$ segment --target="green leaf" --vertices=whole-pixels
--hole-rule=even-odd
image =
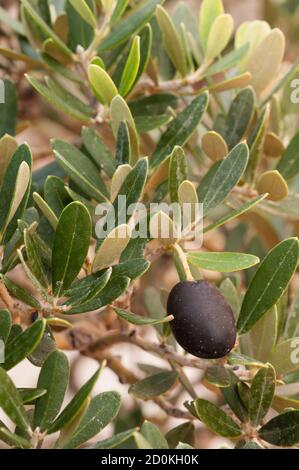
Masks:
[[[18,144],[16,139],[8,134],[6,134],[1,138],[0,139],[0,181],[2,182],[5,172],[11,158],[16,151],[18,147]]]
[[[101,292],[106,286],[111,276],[112,272],[112,268],[108,268],[100,277],[95,278],[91,284],[84,290],[79,290],[78,294],[70,298],[64,305],[70,305],[74,307],[83,305],[97,298]]]
[[[130,160],[130,153],[131,151],[130,146],[130,142],[129,129],[127,124],[126,121],[124,121],[120,123],[117,134],[116,142],[115,159],[117,167],[125,165],[127,165]]]
[[[101,169],[111,178],[115,170],[115,165],[113,156],[108,148],[104,143],[97,132],[93,128],[83,127],[82,130],[82,137],[84,146],[87,150],[92,158],[95,164]]]
[[[239,419],[242,423],[246,423],[248,420],[248,413],[240,396],[239,389],[239,385],[236,381],[236,377],[233,376],[232,380],[234,381],[231,386],[227,387],[222,387],[221,392],[223,396],[225,401],[234,413]]]
[[[28,388],[18,388],[18,391],[21,397],[23,404],[30,405],[34,404],[36,400],[37,399],[46,394],[48,392],[44,389]]]
[[[67,443],[64,446],[65,449],[73,449],[83,444],[96,435],[110,423],[117,415],[120,407],[121,401],[119,394],[115,392],[104,392],[92,399],[90,405],[77,430]]]
[[[69,379],[69,365],[68,360],[64,353],[57,351],[53,351],[44,363],[38,378],[37,388],[47,389],[47,394],[39,398],[36,403],[34,415],[34,428],[40,427],[41,431],[45,431],[49,428],[59,412],[63,402]]]
[[[136,442],[137,449],[144,449],[142,450],[148,449],[152,449],[152,447],[151,445],[140,432],[136,432],[134,437],[135,439],[135,444]]]
[[[199,420],[203,422],[210,430],[221,436],[231,438],[239,437],[241,434],[241,430],[239,426],[223,411],[219,408],[213,404],[206,400],[200,399],[196,399],[193,403],[196,414]]]
[[[221,0],[203,0],[200,11],[199,24],[200,42],[202,47],[204,51],[206,51],[211,28],[213,24],[218,17],[224,13],[223,5]]]
[[[136,10],[130,15],[120,23],[117,26],[102,42],[99,49],[99,52],[102,52],[108,49],[112,49],[114,48],[131,37],[135,32],[140,30],[151,18],[155,14],[156,6],[163,3],[163,0],[149,0],[140,8]]]
[[[77,11],[71,4],[68,0],[65,3],[65,10],[67,15],[68,25],[68,43],[70,48],[75,52],[79,43],[85,50],[90,45],[94,37],[94,28],[84,21],[82,17]],[[94,0],[85,0],[92,12],[94,12]]]
[[[124,97],[128,95],[132,88],[136,80],[136,79],[140,64],[140,37],[136,36],[133,41],[132,44],[129,55],[122,73],[121,79],[119,87],[119,93]]]
[[[54,433],[61,429],[67,425],[75,418],[77,414],[80,410],[85,401],[92,391],[97,381],[102,370],[102,366],[96,372],[80,389],[69,403],[55,420],[48,430],[48,434]]]
[[[254,441],[238,441],[235,447],[235,449],[248,449],[252,450],[259,449],[264,449]]]
[[[64,180],[53,175],[47,177],[44,188],[44,192],[45,200],[55,214],[58,219],[66,205],[68,205],[71,201],[71,199],[65,188]],[[56,224],[55,229],[57,226],[57,222]]]
[[[46,325],[46,321],[44,319],[40,319],[35,322],[28,328],[20,334],[13,339],[7,343],[5,350],[5,362],[2,366],[5,370],[9,370],[26,358],[36,347],[41,339],[44,333]]]
[[[228,363],[232,365],[241,365],[251,367],[256,367],[263,368],[267,366],[263,363],[253,358],[247,356],[243,354],[231,352],[228,357]]]
[[[51,15],[49,3],[49,0],[38,0],[37,3],[37,8],[40,15],[49,26],[52,26]]]
[[[277,374],[284,375],[294,372],[299,371],[299,338],[297,337],[281,342],[275,347],[270,356],[269,361],[275,368]]]
[[[227,14],[222,14],[216,18],[212,25],[209,33],[207,45],[205,53],[205,57],[207,62],[208,62],[214,59],[223,51],[228,44],[232,34],[233,30],[233,19],[231,15]]]
[[[51,298],[46,289],[42,286],[38,280],[33,274],[30,269],[27,263],[25,262],[22,250],[18,249],[17,252],[18,256],[20,260],[24,270],[28,278],[31,282],[32,284],[43,298],[45,300],[49,301]]]
[[[113,81],[110,77],[108,73],[101,67],[95,64],[91,63],[88,67],[88,76],[89,82],[95,95],[100,102],[104,104],[109,104],[116,95],[117,97],[118,91]]]
[[[249,406],[249,415],[251,422],[253,426],[257,426],[262,420],[266,415],[271,405],[274,396],[276,379],[275,371],[272,366],[269,365],[267,368],[261,369],[255,375],[251,385],[251,392]]]
[[[139,134],[141,134],[146,133],[158,128],[169,123],[172,119],[173,118],[169,115],[165,114],[166,115],[150,116],[137,116],[134,118],[135,120],[137,130]]]
[[[30,425],[28,419],[25,409],[23,405],[21,397],[7,373],[0,367],[0,406],[9,418],[20,428],[25,431],[27,431],[30,429]]]
[[[261,428],[259,432],[259,437],[269,443],[278,446],[286,447],[296,445],[299,441],[299,411],[288,411],[274,418]]]
[[[40,304],[36,298],[32,295],[31,296],[30,292],[25,289],[17,284],[6,276],[2,275],[1,274],[1,278],[9,292],[16,298],[20,300],[27,305],[28,305],[38,310],[41,308]],[[1,332],[0,335],[1,337]]]
[[[9,336],[7,340],[7,344],[8,344],[14,340],[14,339],[22,333],[22,327],[18,324],[13,324],[10,331]]]
[[[38,367],[42,367],[45,361],[48,357],[56,348],[56,344],[55,339],[47,321],[47,325],[44,333],[41,339],[34,350],[32,352],[27,358],[32,364]]]
[[[145,317],[140,316],[133,313],[120,308],[114,307],[113,308],[115,312],[116,312],[118,316],[132,324],[139,325],[152,325],[163,324],[171,321],[173,318],[171,315],[167,317],[160,319],[156,319]]]
[[[12,324],[11,314],[10,314],[9,310],[1,309],[0,310],[0,340],[4,342],[5,344],[8,339],[11,330]]]
[[[245,334],[271,307],[277,303],[285,291],[297,267],[299,255],[299,244],[297,238],[289,238],[275,246],[261,263],[253,278],[245,295],[237,325],[239,334]]]
[[[177,372],[173,371],[172,371],[155,374],[139,381],[132,385],[129,389],[129,393],[133,395],[135,398],[146,399],[150,399],[163,394],[167,392],[175,383],[177,379]]]
[[[118,214],[126,214],[126,223],[128,222],[131,216],[127,214],[127,208],[132,205],[136,204],[138,202],[142,195],[147,176],[148,170],[148,158],[141,158],[136,164],[132,170],[128,175],[122,185],[118,193],[118,196],[125,196],[127,197],[120,200],[116,198],[113,205],[115,212],[116,216],[116,220],[115,224],[118,225]]]
[[[15,232],[17,228],[17,220],[21,218],[27,204],[31,185],[31,175],[27,173],[31,173],[32,161],[32,157],[30,149],[26,144],[22,144],[12,156],[5,172],[0,192],[1,207],[0,214],[0,227],[3,238],[4,235],[4,242],[7,242]],[[26,189],[24,186],[23,176],[25,180]]]
[[[152,29],[150,25],[151,24],[146,24],[144,28],[141,30],[140,35],[140,61],[134,85],[136,85],[139,80],[139,78],[141,78],[143,74],[146,70],[150,59],[152,46]]]
[[[118,21],[124,13],[125,12],[129,2],[129,0],[118,0],[115,7],[111,18],[111,22],[114,23]]]
[[[267,212],[277,217],[288,220],[295,221],[299,220],[299,204],[298,206],[299,199],[299,195],[294,193],[289,195],[289,197],[283,201],[277,203],[267,200],[262,203],[261,208]]]
[[[0,100],[0,138],[6,134],[15,135],[16,126],[17,104],[17,98],[15,85],[8,79],[4,79],[2,83],[3,91],[3,100]],[[2,87],[0,93],[0,95],[2,91]]]
[[[168,431],[165,437],[168,443],[169,448],[172,449],[176,448],[179,443],[185,443],[189,445],[193,446],[195,442],[195,428],[193,423],[190,421],[181,424],[172,429]]]
[[[250,387],[244,382],[237,382],[237,392],[240,400],[245,409],[247,410],[249,409],[250,395]]]
[[[289,338],[296,336],[299,331],[299,292],[298,289],[296,293],[290,308],[286,322],[284,335],[286,339]]]
[[[227,157],[220,164],[217,168],[203,200],[204,208],[204,213],[205,215],[224,201],[231,191],[239,181],[247,165],[249,152],[246,144],[241,143],[231,150]]]
[[[157,426],[150,422],[146,420],[145,420],[142,426],[140,431],[143,436],[149,443],[152,447],[154,449],[168,449],[168,445],[167,441]]]
[[[135,123],[130,110],[125,100],[121,96],[116,95],[111,102],[110,111],[111,120],[111,124],[114,135],[117,139],[119,127],[124,120],[127,123],[129,132],[130,140],[130,146],[131,150],[130,155],[130,159],[129,163],[132,165],[138,161],[139,157],[139,140]]]
[[[222,294],[225,298],[229,304],[234,314],[234,316],[237,320],[238,317],[241,305],[241,297],[239,292],[235,285],[230,278],[225,278],[220,285],[220,290]]]
[[[126,276],[133,280],[145,273],[150,266],[149,262],[144,259],[140,258],[135,258],[124,262],[122,262],[112,267],[113,274],[113,278],[121,276]],[[65,295],[70,297],[72,296],[76,296],[79,298],[84,295],[92,289],[96,285],[98,281],[103,275],[107,274],[110,270],[104,270],[86,277],[80,280],[74,282],[70,289],[65,292]]]
[[[205,233],[220,227],[228,222],[249,211],[254,207],[261,202],[267,197],[265,193],[264,195],[259,196],[245,203],[238,208],[234,209],[225,216],[224,216],[217,221],[203,228],[203,233]]]
[[[0,427],[0,439],[11,446],[15,448],[28,449],[31,447],[31,443],[27,440],[13,433],[6,428],[2,427]]]
[[[39,190],[43,190],[45,182],[49,174],[53,175],[57,177],[63,178],[67,175],[65,173],[60,167],[56,161],[52,161],[51,163],[45,165],[39,169],[34,171],[33,174],[33,183],[35,187]]]
[[[12,17],[10,15],[4,8],[0,7],[0,20],[10,28],[16,33],[22,36],[26,36],[26,34],[23,26],[21,22],[16,20]]]
[[[27,228],[24,232],[24,239],[27,256],[28,261],[28,265],[31,271],[36,278],[43,287],[47,288],[48,284],[48,281],[40,255],[39,247],[37,246],[36,242],[28,230]]]
[[[223,161],[218,161],[213,164],[202,178],[198,188],[197,191],[199,201],[203,201],[208,191],[212,181],[222,162]]]
[[[73,106],[67,101],[62,98],[34,77],[28,74],[24,74],[30,84],[47,102],[59,110],[67,114],[71,117],[85,123],[91,121],[91,115],[85,113]]]
[[[178,192],[180,185],[183,181],[187,180],[187,164],[186,157],[184,151],[180,146],[176,146],[173,151],[170,158],[169,169],[168,183],[168,187],[171,203],[180,201],[178,197]]]
[[[162,136],[158,143],[150,161],[150,166],[154,168],[160,165],[172,152],[175,145],[183,146],[191,136],[199,124],[201,119],[203,116],[208,104],[208,93],[205,92],[196,98],[179,114],[173,120],[168,127],[166,131]]]
[[[272,404],[272,408],[276,411],[280,413],[285,412],[286,408],[290,409],[299,410],[299,400],[297,399],[292,398],[279,395],[275,395]]]
[[[130,281],[129,277],[120,276],[111,278],[105,288],[98,297],[88,301],[78,306],[72,307],[71,309],[64,312],[66,314],[74,314],[85,313],[91,311],[97,310],[111,303],[124,293],[124,291],[128,288]]]
[[[23,161],[20,166],[18,172],[15,184],[14,192],[9,211],[5,224],[2,230],[6,230],[7,227],[15,216],[18,209],[22,203],[22,201],[28,197],[28,191],[30,190],[31,178],[31,169],[27,163]]]
[[[239,419],[240,421],[244,423],[248,421],[247,402],[245,405],[241,398],[240,391],[239,392],[240,382],[238,376],[236,376],[232,370],[228,369],[227,371],[230,377],[231,384],[227,387],[223,387],[220,389],[225,401],[229,406],[233,412]]]
[[[252,88],[249,87],[239,92],[233,101],[230,107],[226,120],[224,137],[227,143],[230,150],[234,147],[241,141],[245,134],[250,124],[253,115],[255,102],[255,96],[254,92]]]
[[[45,77],[46,83],[50,91],[54,93],[68,105],[72,108],[78,111],[87,116],[92,116],[94,112],[93,108],[78,98],[73,94],[67,91],[65,87],[63,87],[55,80],[49,77]]]
[[[51,226],[55,231],[56,227],[57,229],[58,219],[55,214],[51,208],[46,202],[39,194],[39,193],[34,192],[33,195],[33,199],[35,203],[45,217],[47,219]]]
[[[178,99],[175,95],[168,93],[159,93],[144,97],[129,103],[129,106],[134,117],[139,116],[143,116],[147,117],[153,115],[158,115],[165,114],[169,107],[176,109],[178,105]]]
[[[257,359],[263,362],[269,361],[270,354],[274,347],[275,346],[278,334],[278,317],[277,308],[278,307],[274,306],[256,323],[250,331],[250,347],[252,356]]]
[[[95,165],[81,152],[74,146],[60,140],[54,139],[52,142],[52,147],[56,158],[58,162],[70,177],[88,196],[101,202],[103,199],[108,197],[108,193],[105,185]]]
[[[253,255],[245,254],[241,253],[217,252],[208,253],[204,252],[190,252],[188,255],[188,261],[195,266],[204,269],[220,272],[231,272],[238,271],[249,268],[259,263],[259,258]]]
[[[111,449],[117,447],[118,447],[123,444],[131,438],[134,437],[135,433],[137,432],[138,428],[135,428],[128,430],[117,434],[111,437],[101,441],[91,446],[92,449]]]
[[[239,48],[230,52],[210,66],[204,73],[204,77],[209,77],[216,74],[221,73],[233,67],[246,55],[249,50],[249,43],[245,43]]]
[[[180,73],[183,77],[186,75],[187,71],[186,57],[180,37],[171,18],[165,9],[159,5],[158,5],[156,9],[156,16],[161,32],[162,30],[163,43],[165,50],[171,61],[175,67]]]
[[[92,268],[92,272],[94,273],[108,267],[114,263],[115,261],[119,259],[122,252],[126,247],[131,237],[131,231],[130,227],[126,224],[122,224],[114,228],[103,241],[100,245],[94,257]]]
[[[228,369],[227,369],[223,366],[219,364],[220,365],[216,365],[209,367],[206,371],[204,378],[207,382],[220,388],[225,387],[229,387],[232,383],[231,376],[229,373]]]
[[[269,108],[267,107],[262,110],[259,116],[253,129],[249,136],[248,140],[248,144],[250,149],[250,153],[249,158],[248,167],[246,170],[246,175],[251,182],[255,181],[256,174],[260,160],[262,155],[269,117]]]
[[[299,131],[292,139],[286,149],[282,157],[277,166],[277,169],[280,173],[285,179],[290,179],[296,176],[299,172]]]
[[[80,15],[91,27],[96,28],[97,26],[97,21],[93,13],[89,7],[85,0],[68,0],[69,2],[73,7]]]
[[[71,60],[72,60],[72,53],[65,44],[54,32],[47,24],[38,14],[28,0],[22,0],[22,5],[25,9],[26,13],[31,20],[40,30],[45,37],[51,39],[55,45],[61,52]]]
[[[55,235],[53,248],[52,261],[52,283],[53,289],[56,295],[60,295],[61,291],[69,287],[80,271],[88,252],[91,236],[91,219],[88,211],[83,204],[77,202],[73,202],[65,208],[60,217]]]

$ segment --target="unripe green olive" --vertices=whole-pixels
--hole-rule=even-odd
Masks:
[[[168,298],[167,307],[167,312],[175,317],[170,323],[172,331],[177,341],[182,347],[186,351],[193,355],[201,358],[212,359],[220,358],[226,356],[234,346],[236,341],[236,328],[233,313],[230,307],[220,292],[213,286],[205,281],[185,281],[177,284],[171,291]]]

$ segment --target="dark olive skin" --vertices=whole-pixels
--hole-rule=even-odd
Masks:
[[[171,329],[177,341],[182,347],[185,350],[194,356],[207,359],[214,359],[226,356],[234,346],[236,341],[236,326],[232,310],[225,299],[217,289],[206,281],[185,281],[177,284],[170,292],[167,304],[167,312],[175,317],[170,323]]]

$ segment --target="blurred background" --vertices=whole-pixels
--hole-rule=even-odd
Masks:
[[[79,130],[78,125],[71,122],[55,122],[42,112],[44,105],[17,72],[14,77],[18,85],[20,98],[19,107],[20,121],[25,123],[19,130],[17,138],[20,143],[27,141],[32,147],[35,163],[35,168],[42,166],[52,158],[48,140],[54,136],[75,142],[78,138]],[[264,19],[269,22],[271,26],[281,28],[287,39],[287,49],[285,59],[286,68],[299,57],[299,0],[224,0],[224,5],[227,12],[233,15],[236,27],[245,20]],[[118,379],[111,370],[105,369],[94,391],[96,393],[107,390],[116,389],[123,395],[123,404],[122,411],[116,424],[118,432],[140,424],[141,412],[127,392],[128,386],[120,384]],[[81,357],[76,353],[69,353],[69,357],[72,364],[71,385],[67,400],[90,377],[97,367],[97,363],[91,359]],[[138,362],[153,364],[157,366],[162,365],[159,360],[130,346],[114,346],[113,352],[122,356],[125,365],[135,373],[136,363],[136,353],[138,353]],[[159,288],[162,283],[171,286],[176,282],[176,275],[172,270],[171,264],[163,260],[164,265],[154,267],[149,274],[150,278],[142,281],[148,285]],[[167,416],[155,405],[151,403],[142,403],[142,416],[158,424],[164,432],[181,422]],[[35,385],[39,370],[27,361],[10,372],[18,387],[29,387]],[[227,443],[213,436],[198,423],[196,448],[216,448]],[[0,6],[5,8],[13,17],[17,17],[19,1],[9,0],[0,0]],[[5,46],[9,41],[12,45],[14,40],[10,36],[10,31],[0,22],[0,46]],[[185,0],[185,4],[189,5],[197,16],[201,0]],[[198,385],[197,390],[201,397],[209,398],[213,395],[205,387]],[[225,242],[214,234],[210,243],[219,249]],[[151,304],[155,301],[155,292],[153,288],[148,288],[145,294]],[[179,2],[175,0],[168,0],[165,5],[170,11],[174,10]],[[195,381],[195,385],[200,383],[201,374],[192,372],[191,378]],[[112,428],[107,428],[100,438],[105,438],[111,434]],[[0,76],[5,75],[6,71],[2,69],[0,63]],[[31,125],[25,125],[30,115]],[[179,401],[184,401],[187,397],[182,396]],[[161,271],[166,278],[161,280]],[[0,413],[0,419],[6,420]],[[149,334],[147,328],[145,335]],[[157,277],[157,269],[160,273]]]

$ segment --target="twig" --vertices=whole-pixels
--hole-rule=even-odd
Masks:
[[[106,359],[107,363],[107,366],[118,376],[121,383],[133,384],[141,379],[134,374],[134,373],[123,365],[119,356],[114,356],[107,352],[103,352],[91,353],[87,351],[85,354],[86,356],[91,357],[101,362]],[[162,397],[155,397],[151,400],[158,406],[169,416],[176,417],[174,418],[189,420],[194,418],[191,414],[180,409],[172,405],[169,401]]]
[[[198,369],[205,369],[215,363],[216,361],[193,358],[177,353],[169,346],[148,341],[137,335],[135,330],[127,332],[127,331],[112,330],[94,340],[91,335],[87,335],[88,329],[86,329],[81,325],[65,332],[59,334],[57,338],[58,344],[62,345],[62,349],[76,349],[82,352],[87,353],[87,352],[94,353],[105,350],[115,344],[124,343],[132,344],[147,352],[154,354],[168,361],[173,361],[181,367],[190,367]]]

